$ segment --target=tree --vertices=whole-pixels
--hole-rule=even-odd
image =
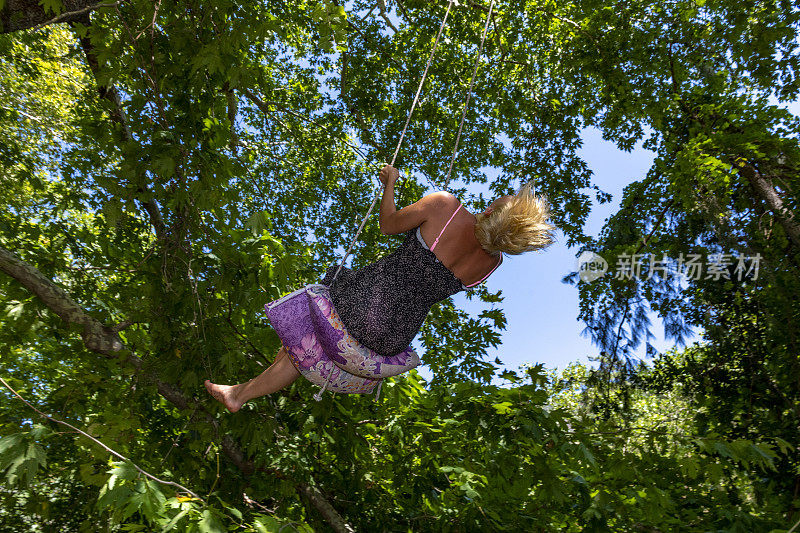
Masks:
[[[489,188],[500,195],[531,177],[548,196],[568,243],[612,253],[734,251],[763,256],[763,277],[741,280],[733,294],[716,280],[701,280],[687,288],[657,276],[643,283],[605,278],[581,288],[582,316],[606,357],[598,373],[589,376],[583,409],[545,409],[552,394],[541,368],[520,377],[507,372],[508,388],[490,386],[497,366],[484,358],[506,320],[499,308],[470,317],[446,301],[435,308],[421,331],[425,360],[437,376],[426,390],[414,373],[392,381],[380,406],[356,397],[336,397],[313,405],[304,382],[229,417],[204,396],[202,379],[238,381],[267,365],[280,344],[260,312],[266,302],[319,277],[358,225],[371,195],[372,162],[389,157],[396,144],[447,5],[407,1],[391,4],[316,2],[241,4],[234,1],[155,3],[136,0],[108,5],[47,3],[46,18],[21,17],[29,3],[4,3],[3,20],[19,20],[16,32],[0,36],[0,78],[9,90],[0,95],[0,271],[3,372],[11,386],[40,409],[93,434],[129,460],[121,460],[25,410],[10,395],[1,408],[0,468],[6,476],[4,525],[20,528],[36,523],[82,530],[172,528],[206,531],[287,527],[344,530],[400,529],[670,530],[684,523],[702,529],[783,527],[791,479],[771,468],[795,466],[791,426],[762,424],[753,430],[710,433],[719,424],[682,419],[678,428],[617,436],[619,424],[638,422],[637,401],[681,403],[666,377],[656,392],[629,388],[627,382],[646,383],[650,375],[625,357],[646,333],[645,301],[665,315],[676,338],[690,324],[705,327],[710,347],[691,351],[750,365],[753,358],[725,339],[732,328],[764,358],[759,377],[797,405],[797,384],[775,372],[795,372],[796,232],[797,120],[765,102],[771,90],[783,101],[797,98],[796,10],[792,5],[706,2],[562,5],[521,2],[498,2],[485,52],[491,67],[480,69],[454,174],[464,184],[486,181],[483,166],[501,169]],[[407,171],[397,204],[412,203],[446,172],[487,6],[467,1],[449,21],[397,164]],[[594,124],[621,147],[630,147],[645,136],[659,155],[650,174],[628,188],[623,205],[598,243],[583,234],[590,196],[607,201],[578,154],[581,127]],[[354,251],[354,267],[370,262],[391,248],[370,219]],[[710,392],[704,402],[724,401],[744,416],[750,404],[729,390]],[[202,501],[145,476],[132,465],[194,491]],[[485,204],[460,185],[452,190],[473,210]],[[482,288],[477,297],[492,305],[503,298]]]

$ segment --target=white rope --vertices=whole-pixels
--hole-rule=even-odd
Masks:
[[[441,35],[454,0],[450,0],[444,17],[437,34],[435,42],[428,60],[419,85],[405,124],[393,156],[390,165],[394,166],[398,154],[409,125],[412,114],[418,102],[421,91],[434,55],[439,43]]]
[[[393,167],[409,125],[411,117],[417,105],[428,71],[437,48],[451,8],[455,0],[450,0],[446,12],[439,29],[436,38],[414,98],[413,102],[390,164]],[[362,221],[349,246],[330,283],[332,284],[339,274],[351,252],[359,235],[370,216],[380,195],[382,187],[379,186],[376,190],[370,208]]]
[[[345,255],[340,264],[330,283],[331,285],[338,275],[342,268],[347,258],[350,254],[355,243],[359,235],[367,221],[375,205],[377,200],[380,196],[380,194],[382,187],[378,187],[375,194],[371,205],[366,215],[362,221],[351,242],[347,250]]]
[[[462,133],[463,126],[474,86],[475,80],[483,50],[488,28],[491,18],[495,0],[491,0],[489,9],[486,20],[481,39],[480,47],[476,57],[474,67],[466,100],[463,110],[449,168],[444,183],[444,189],[447,190]]]
[[[313,397],[318,402],[322,400],[322,396],[326,389],[330,381],[332,375],[333,369],[332,367],[329,372],[328,376],[324,385]]]
[[[464,106],[454,147],[444,185],[444,189],[447,190],[463,129],[464,122],[473,90],[477,73],[484,48],[495,0],[491,1],[481,38],[480,46],[475,61],[466,100]],[[411,117],[416,107],[432,61],[439,44],[441,36],[452,6],[455,0],[450,0],[446,12],[439,29],[416,93],[391,161],[390,165],[394,166],[397,157],[405,135],[409,126]],[[373,210],[381,193],[383,186],[378,186],[376,190],[370,207],[355,234],[345,254],[330,283],[337,278],[352,250],[356,241]]]

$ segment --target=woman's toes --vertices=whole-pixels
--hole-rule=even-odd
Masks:
[[[229,411],[233,413],[237,412],[241,408],[241,404],[236,401],[232,386],[212,384],[210,380],[206,380],[205,385],[209,393],[217,400],[224,404]]]

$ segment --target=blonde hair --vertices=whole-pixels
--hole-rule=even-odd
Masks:
[[[484,250],[493,255],[498,256],[502,253],[517,255],[530,251],[543,249],[554,243],[556,227],[547,222],[550,215],[550,206],[545,197],[535,195],[531,189],[531,183],[526,183],[515,195],[513,199],[492,210],[488,216],[482,213],[476,215],[477,221],[474,231],[476,238]]]

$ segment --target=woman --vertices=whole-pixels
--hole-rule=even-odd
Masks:
[[[386,235],[406,233],[406,239],[394,252],[356,271],[343,267],[334,281],[337,265],[330,267],[321,283],[312,286],[322,289],[347,331],[346,335],[376,353],[391,356],[410,352],[410,343],[416,335],[432,305],[462,290],[469,290],[486,279],[502,262],[502,253],[517,255],[529,251],[542,249],[552,244],[554,227],[548,223],[549,206],[544,198],[534,196],[527,184],[517,194],[503,196],[494,200],[484,212],[474,215],[466,210],[455,196],[445,191],[431,193],[417,202],[398,211],[394,201],[394,184],[400,172],[388,164],[379,174],[384,187],[379,219],[381,232]],[[303,365],[304,352],[296,346],[287,351],[285,338],[273,364],[261,374],[248,382],[230,386],[206,382],[207,390],[231,412],[236,412],[249,400],[278,391],[295,381],[301,374],[318,383],[308,372],[316,370]],[[331,363],[326,371],[330,382]],[[281,329],[273,323],[280,337]]]

